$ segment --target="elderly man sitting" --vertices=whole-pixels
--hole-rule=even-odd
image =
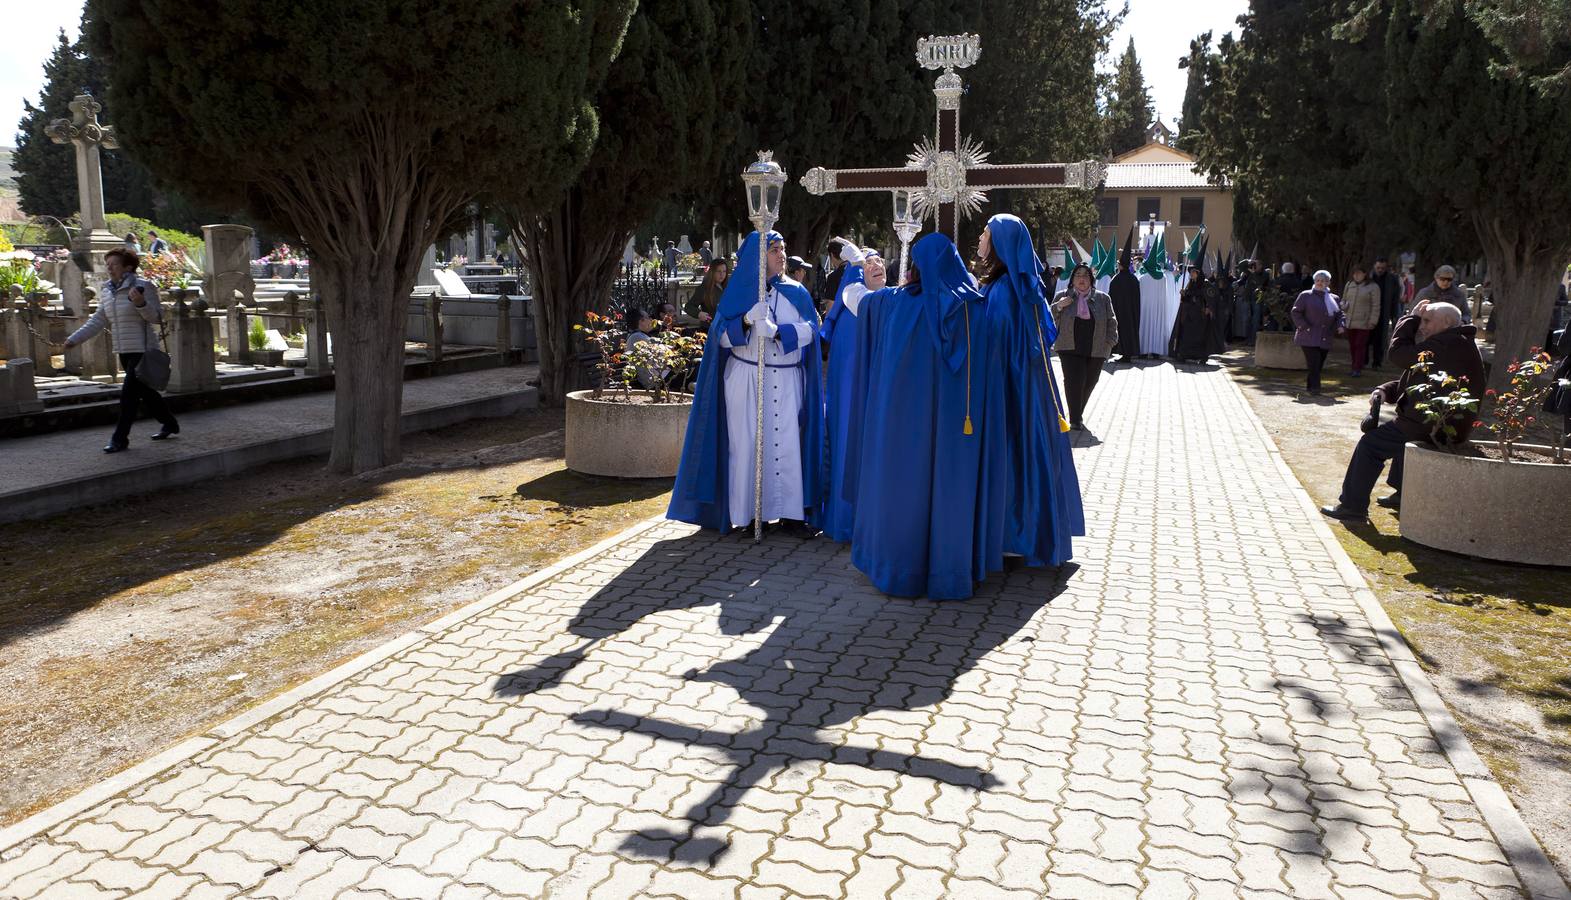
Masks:
[[[1392,462],[1387,482],[1398,492],[1379,502],[1384,506],[1399,508],[1405,444],[1410,441],[1428,442],[1433,428],[1414,407],[1418,401],[1408,395],[1407,387],[1425,376],[1408,367],[1399,380],[1380,385],[1371,395],[1373,409],[1364,422],[1364,432],[1349,463],[1338,504],[1320,510],[1333,519],[1357,521],[1366,519],[1370,495],[1386,461]],[[1396,326],[1387,356],[1398,366],[1411,367],[1421,352],[1431,352],[1433,371],[1444,371],[1463,380],[1461,388],[1481,398],[1485,381],[1483,363],[1475,341],[1476,327],[1463,323],[1461,310],[1452,304],[1421,301]],[[1474,422],[1471,414],[1461,414],[1448,423],[1455,427],[1457,443],[1466,440]],[[1378,402],[1396,402],[1397,414],[1395,420],[1378,425]]]

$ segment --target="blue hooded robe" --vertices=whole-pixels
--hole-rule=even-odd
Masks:
[[[688,422],[681,459],[667,518],[721,531],[748,523],[730,521],[728,470],[731,449],[727,437],[723,371],[732,358],[730,349],[721,346],[720,336],[727,333],[734,347],[745,347],[749,340],[742,318],[760,299],[756,275],[759,264],[758,234],[754,232],[747,236],[738,252],[736,269],[718,303],[694,386],[694,401]],[[817,526],[823,502],[824,434],[821,353],[809,346],[802,354],[804,388],[799,420],[805,521]],[[819,322],[810,294],[798,282],[776,275],[768,283],[793,306],[806,323]],[[786,352],[797,350],[795,329],[782,330],[778,338]],[[768,241],[782,240],[777,232],[769,232]],[[753,447],[738,448],[738,452],[753,454]]]
[[[862,263],[846,264],[832,307],[825,315],[819,338],[829,344],[825,399],[827,435],[827,482],[821,527],[828,538],[843,543],[851,540],[854,517],[854,488],[846,486],[847,464],[846,444],[849,431],[853,427],[851,395],[859,353],[860,318],[845,307],[844,296],[849,286],[865,284],[865,273]]]
[[[848,488],[856,491],[851,560],[881,591],[894,596],[964,599],[973,595],[974,585],[1003,564],[993,520],[1002,520],[1003,488],[1000,460],[987,457],[1003,448],[998,343],[987,322],[983,298],[975,289],[952,242],[941,234],[929,234],[917,242],[911,251],[921,285],[879,290],[864,298],[859,313],[859,356],[850,400],[852,421],[861,425],[848,431]]]
[[[1026,566],[1056,566],[1072,557],[1071,537],[1085,535],[1083,508],[1068,435],[1059,427],[1061,396],[1049,360],[1057,330],[1043,291],[1041,267],[1025,224],[1012,214],[993,215],[988,224],[993,256],[1007,268],[1007,274],[985,287],[987,319],[1003,341],[1004,409],[1009,502],[1004,510],[1004,550],[1024,557]]]

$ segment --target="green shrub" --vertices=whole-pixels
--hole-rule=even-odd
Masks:
[[[111,213],[106,216],[108,230],[116,236],[123,239],[128,232],[136,232],[143,250],[147,250],[151,243],[147,236],[148,230],[156,230],[168,244],[188,255],[205,250],[205,243],[201,237],[162,227],[148,220],[121,213]]]

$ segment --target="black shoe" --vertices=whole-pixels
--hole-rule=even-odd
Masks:
[[[150,440],[162,441],[179,434],[180,430],[178,424],[170,426],[163,426],[159,432],[150,436]]]
[[[787,535],[804,540],[814,539],[818,536],[819,531],[801,520],[781,519],[780,524],[781,530]]]
[[[1342,521],[1367,521],[1367,512],[1352,509],[1339,504],[1335,506],[1320,507],[1320,511],[1325,515],[1330,518]]]
[[[1003,558],[1003,569],[1006,573],[1017,571],[1024,568],[1024,556],[1013,554],[1005,554]]]
[[[1401,496],[1399,491],[1388,496],[1377,499],[1376,504],[1384,508],[1399,512],[1401,504]]]
[[[129,449],[128,443],[117,443],[111,442],[102,448],[102,453],[109,454],[121,452]]]
[[[1071,425],[1071,430],[1076,431],[1084,431],[1085,429],[1083,423],[1079,422],[1072,422]]]

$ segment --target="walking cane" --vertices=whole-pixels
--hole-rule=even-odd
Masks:
[[[757,234],[759,301],[767,299],[768,234],[779,217],[781,190],[787,177],[782,167],[773,161],[771,151],[760,151],[756,162],[747,165],[742,174],[749,210],[749,215]],[[762,333],[755,322],[757,365],[755,403],[756,417],[755,430],[754,541],[762,539],[764,397],[765,343]]]

